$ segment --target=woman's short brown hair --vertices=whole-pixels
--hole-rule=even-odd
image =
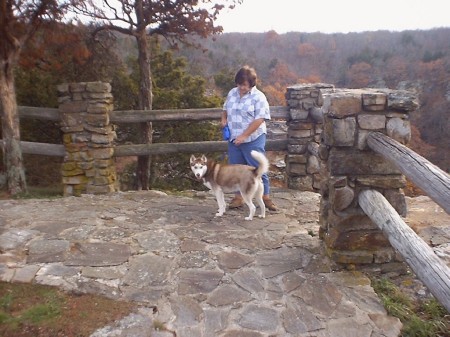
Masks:
[[[240,85],[238,84],[243,84],[244,82],[248,82],[250,87],[251,88],[255,86],[256,84],[257,79],[257,75],[255,69],[247,65],[246,65],[241,68],[238,71],[235,76],[235,84]]]

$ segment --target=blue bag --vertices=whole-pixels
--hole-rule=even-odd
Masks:
[[[222,128],[223,138],[223,140],[229,140],[230,138],[230,131],[228,125],[226,125],[226,126]]]

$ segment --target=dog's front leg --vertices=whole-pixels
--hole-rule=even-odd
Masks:
[[[226,207],[225,198],[222,189],[217,189],[216,191],[215,189],[215,194],[218,205],[218,212],[214,215],[217,216],[221,216],[225,213]]]

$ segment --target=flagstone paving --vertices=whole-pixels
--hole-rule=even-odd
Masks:
[[[100,294],[118,300],[134,301],[140,305],[136,312],[113,325],[98,330],[91,337],[115,336],[156,337],[176,336],[181,337],[270,337],[278,336],[355,337],[398,337],[402,325],[399,320],[388,315],[370,285],[369,279],[363,273],[340,270],[327,259],[318,236],[319,194],[277,189],[272,196],[281,211],[269,213],[265,219],[243,221],[248,209],[231,210],[220,218],[213,217],[217,207],[213,196],[206,192],[187,192],[182,195],[169,195],[158,191],[124,192],[99,196],[87,195],[47,200],[0,200],[0,279],[9,282],[33,282],[61,287],[65,290]],[[156,330],[162,323],[168,330]]]

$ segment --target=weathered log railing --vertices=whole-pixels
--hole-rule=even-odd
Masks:
[[[391,244],[402,256],[418,277],[445,308],[450,312],[450,269],[416,233],[404,222],[396,211],[380,192],[373,190],[361,191],[358,197],[359,205],[369,217],[383,232]],[[450,176],[443,171],[402,144],[379,132],[371,132],[368,137],[368,144],[370,148],[381,155],[395,165],[406,176],[425,192],[448,213],[450,213]]]
[[[407,177],[417,186],[420,188],[450,215],[450,176],[433,164],[410,149],[389,137],[379,132],[373,132],[369,134],[367,141],[370,148],[381,155],[393,164]]]
[[[65,157],[65,149],[64,145],[58,144],[42,143],[34,142],[20,141],[22,153],[27,154],[43,155],[47,156],[60,157]]]
[[[171,121],[175,122],[182,121],[194,121],[219,120],[222,109],[218,108],[212,108],[210,109],[159,110],[138,110],[114,111],[110,113],[110,121],[113,123],[130,123]],[[214,152],[221,152],[226,151],[227,145],[225,141],[205,141],[203,142],[161,143],[145,144],[121,145],[115,146],[114,156],[118,157],[123,156],[135,156],[168,153]],[[52,156],[65,156],[64,145],[21,141],[22,153]],[[61,120],[58,109],[27,107],[20,106],[18,115],[22,118],[32,118],[46,120],[57,121]],[[271,140],[267,140],[266,149],[272,151],[282,151],[287,149],[287,140],[283,139],[279,140]],[[288,108],[281,106],[274,106],[269,108],[271,109],[271,115],[273,119],[286,120],[288,116]]]
[[[422,281],[441,304],[450,312],[450,269],[433,251],[402,219],[381,193],[373,190],[367,190],[360,193],[358,199],[360,206],[369,217],[383,232],[387,237],[392,246],[402,255],[407,263],[418,277]]]

